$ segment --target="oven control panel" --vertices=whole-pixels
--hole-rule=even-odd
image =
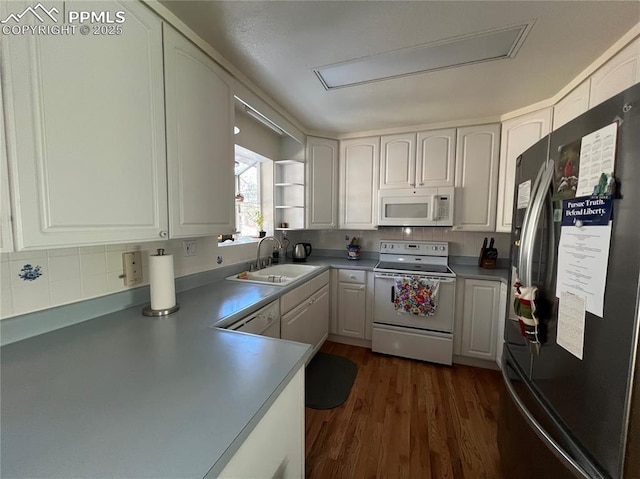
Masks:
[[[448,257],[448,242],[424,241],[405,241],[393,240],[395,241],[382,240],[380,243],[380,247],[379,252],[382,254],[394,254],[399,255],[406,254],[424,256],[439,256]]]

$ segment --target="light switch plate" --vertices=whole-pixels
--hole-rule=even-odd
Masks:
[[[134,286],[143,283],[142,255],[140,251],[136,252],[132,252],[122,253],[123,260],[124,282],[125,286]]]

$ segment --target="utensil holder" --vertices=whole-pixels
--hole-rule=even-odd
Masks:
[[[360,258],[360,248],[362,248],[358,245],[347,245],[347,256],[349,260],[359,260]]]

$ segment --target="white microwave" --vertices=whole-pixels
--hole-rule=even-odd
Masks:
[[[379,190],[378,217],[378,225],[383,226],[453,226],[454,196],[454,187],[441,187],[435,188],[400,189]]]

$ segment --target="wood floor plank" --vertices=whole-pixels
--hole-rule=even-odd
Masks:
[[[321,350],[349,358],[358,365],[358,373],[349,398],[344,404],[331,410],[306,409],[306,477],[312,479],[356,478],[475,479],[500,479],[499,460],[496,442],[496,424],[500,377],[499,372],[456,365],[450,367],[376,354],[367,349],[330,342],[326,342]]]

